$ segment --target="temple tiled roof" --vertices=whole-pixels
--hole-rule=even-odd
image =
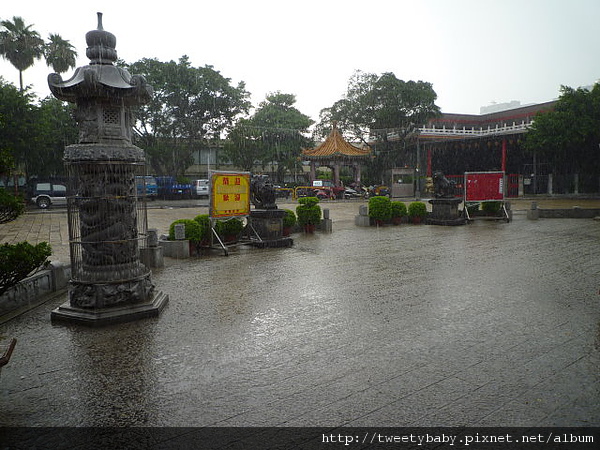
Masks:
[[[348,143],[342,136],[337,127],[337,123],[334,123],[332,131],[323,143],[312,149],[304,149],[301,154],[308,159],[339,158],[362,158],[370,156],[372,151],[370,147],[361,148]]]

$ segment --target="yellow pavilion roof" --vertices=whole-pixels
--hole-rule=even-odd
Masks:
[[[370,155],[372,151],[370,147],[357,147],[347,142],[342,136],[337,127],[337,123],[334,122],[332,131],[323,143],[312,149],[304,149],[301,154],[309,159],[314,158],[357,158],[366,157]]]

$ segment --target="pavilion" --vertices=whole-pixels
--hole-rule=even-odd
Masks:
[[[331,168],[333,172],[333,181],[335,186],[340,186],[340,168],[347,165],[353,169],[353,179],[356,185],[361,185],[361,165],[369,159],[372,155],[372,150],[369,146],[361,147],[355,146],[347,142],[340,133],[337,126],[337,122],[334,122],[332,130],[326,140],[316,147],[311,149],[304,149],[302,152],[302,158],[310,162],[310,182],[312,183],[316,178],[316,167],[323,166]]]

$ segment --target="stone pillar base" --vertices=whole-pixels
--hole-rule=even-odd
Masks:
[[[359,215],[355,216],[355,225],[358,226],[365,227],[369,227],[370,225],[370,218],[368,214],[368,206],[366,205],[360,205],[359,208]]]
[[[324,232],[332,232],[332,220],[328,218],[326,218],[321,220],[320,229]]]
[[[248,233],[249,237],[248,243],[253,246],[261,248],[272,247],[291,247],[294,241],[289,237],[283,236],[283,217],[285,213],[283,209],[272,209],[268,210],[262,209],[255,209],[250,212],[249,221],[250,224],[258,236],[255,235],[252,231]]]
[[[426,224],[450,226],[463,225],[466,223],[466,219],[459,214],[458,205],[462,202],[462,198],[437,198],[429,200],[429,203],[432,204],[432,212],[426,220]]]
[[[162,311],[167,304],[169,299],[168,295],[161,292],[155,292],[150,300],[120,307],[98,308],[85,309],[71,306],[69,301],[68,301],[52,311],[50,319],[54,322],[66,322],[95,327],[127,322],[150,317],[157,317]]]

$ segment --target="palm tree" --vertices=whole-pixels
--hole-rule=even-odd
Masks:
[[[46,64],[50,67],[57,73],[63,73],[71,68],[75,68],[77,53],[74,48],[68,40],[64,40],[60,35],[51,33],[49,36],[49,40],[45,46],[44,53]]]
[[[32,25],[25,25],[24,20],[20,17],[14,16],[12,20],[4,20],[0,21],[0,25],[2,28],[0,32],[0,56],[8,60],[19,72],[20,90],[23,91],[23,83],[22,72],[34,64],[35,59],[39,59],[43,56],[44,50],[44,42],[37,31],[31,29]]]

